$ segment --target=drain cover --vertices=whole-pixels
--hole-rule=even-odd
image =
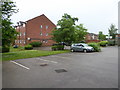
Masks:
[[[49,64],[43,63],[41,63],[40,66],[47,66]]]
[[[59,69],[55,70],[57,73],[67,72],[67,70],[63,69]]]

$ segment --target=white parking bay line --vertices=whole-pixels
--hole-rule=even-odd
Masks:
[[[69,59],[71,58],[60,56],[54,55],[50,57],[56,57],[65,59]]]
[[[40,58],[35,58],[38,59],[42,61],[45,61],[53,63],[59,63],[54,61],[53,61]]]
[[[27,67],[14,61],[9,61],[13,63],[26,69],[28,70],[31,69]]]

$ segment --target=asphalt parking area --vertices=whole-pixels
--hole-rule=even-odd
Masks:
[[[16,61],[3,62],[3,88],[117,88],[118,86],[118,51],[117,47],[105,47],[107,48],[102,48],[102,52],[87,53],[83,53],[79,52],[69,53],[54,55],[43,57],[39,57],[26,59],[14,60]]]

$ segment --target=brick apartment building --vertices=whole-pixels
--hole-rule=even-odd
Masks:
[[[19,36],[18,34],[16,41],[15,39],[15,45],[23,46],[35,41],[42,42],[42,46],[49,46],[53,44],[54,43],[56,43],[51,39],[52,35],[49,34],[53,31],[56,26],[56,25],[43,14],[39,16],[29,20],[25,22],[19,21],[21,22],[16,23],[18,24],[16,27],[17,32],[19,32]]]
[[[120,47],[120,34],[117,34],[116,37],[116,45],[117,43]]]
[[[87,43],[90,42],[99,42],[100,41],[97,34],[92,33],[88,33],[85,38],[85,40]]]

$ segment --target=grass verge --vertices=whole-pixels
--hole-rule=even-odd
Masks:
[[[69,50],[59,51],[45,51],[31,50],[26,50],[24,51],[19,51],[15,52],[3,53],[2,56],[2,61],[14,60],[19,59],[31,58],[35,57],[46,56],[58,54],[70,52]]]

